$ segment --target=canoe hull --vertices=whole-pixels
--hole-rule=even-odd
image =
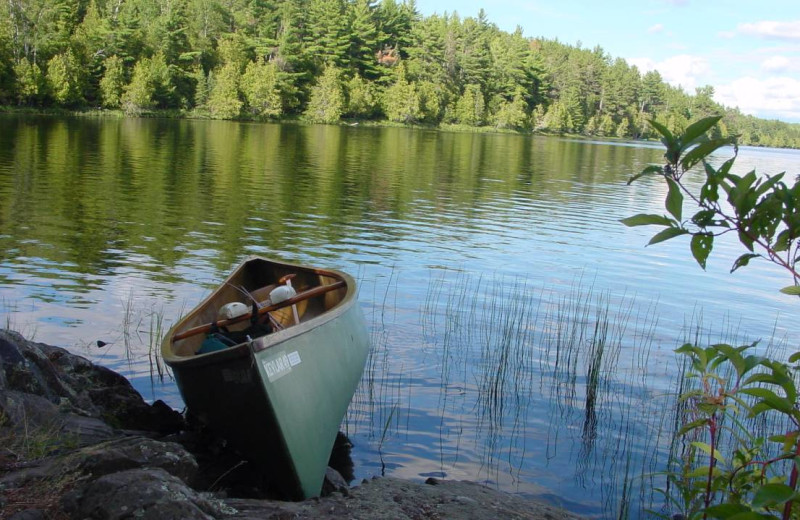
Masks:
[[[274,333],[257,340],[211,354],[196,356],[164,357],[172,370],[189,412],[240,451],[252,462],[258,464],[287,498],[302,499],[319,495],[332,448],[342,420],[362,375],[369,349],[369,339],[362,314],[353,293],[331,310],[306,322]],[[348,291],[355,291],[355,282],[344,273],[330,272],[348,283]],[[180,326],[180,321],[165,341],[164,349],[169,350],[169,339]]]

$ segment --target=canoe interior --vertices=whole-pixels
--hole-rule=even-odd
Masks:
[[[291,284],[298,293],[313,287],[330,284],[343,279],[341,274],[336,272],[309,268],[255,258],[246,262],[229,277],[221,286],[180,322],[172,331],[173,335],[195,327],[216,321],[219,308],[229,302],[240,302],[250,306],[252,301],[240,290],[244,289],[260,301],[266,300],[271,290],[278,286],[277,281],[285,275],[294,274]],[[346,287],[299,303],[296,307],[301,324],[307,322],[331,310],[341,303],[349,291]],[[170,343],[163,353],[167,361],[179,361],[171,357],[194,358],[204,339],[206,334],[198,334],[191,337]],[[270,313],[276,321],[285,327],[295,326],[294,312],[290,306]],[[249,325],[248,320],[231,327],[231,330],[243,329]]]

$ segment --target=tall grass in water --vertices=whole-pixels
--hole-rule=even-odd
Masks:
[[[683,337],[660,337],[658,302],[642,304],[632,295],[600,291],[578,279],[569,288],[542,289],[523,278],[497,277],[442,271],[431,277],[427,296],[420,313],[426,344],[438,354],[441,383],[439,412],[443,419],[459,412],[454,400],[461,399],[461,410],[476,417],[474,433],[487,480],[501,482],[503,475],[518,483],[525,471],[532,472],[530,455],[543,449],[530,440],[545,437],[545,456],[559,464],[568,458],[577,487],[594,489],[606,517],[636,517],[661,499],[653,490],[664,483],[660,474],[679,447],[671,443],[678,428],[681,403],[677,398],[687,383],[673,349],[691,338],[708,342],[738,341],[745,335],[728,323],[716,324],[713,330],[702,325],[702,315],[691,316],[684,327]],[[465,389],[460,395],[450,391],[455,388]]]
[[[146,357],[151,387],[154,392],[156,382],[163,383],[168,374],[161,355],[160,347],[163,336],[169,328],[169,324],[165,318],[165,311],[163,307],[157,306],[155,302],[135,299],[132,291],[122,305],[123,311],[119,335],[121,339],[122,351],[130,368],[139,359]],[[183,309],[178,315],[183,315]]]

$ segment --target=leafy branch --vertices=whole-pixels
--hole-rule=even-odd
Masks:
[[[687,379],[699,382],[681,394],[678,402],[688,403],[684,425],[675,432],[674,440],[689,441],[678,468],[665,471],[669,486],[660,492],[689,519],[734,518],[738,520],[780,517],[784,520],[800,517],[795,506],[800,506],[800,416],[798,376],[800,352],[794,353],[786,363],[748,353],[756,344],[737,347],[721,344],[703,348],[687,343],[675,351],[688,358]],[[691,235],[691,254],[704,270],[716,237],[734,232],[747,251],[735,260],[731,272],[747,265],[754,258],[765,258],[789,272],[794,284],[780,290],[787,294],[800,295],[800,276],[796,267],[800,256],[800,179],[790,186],[784,181],[785,174],[759,177],[754,170],[743,176],[730,173],[739,152],[734,138],[709,138],[706,134],[721,118],[711,117],[695,122],[679,135],[673,135],[664,125],[651,121],[666,149],[664,166],[651,165],[629,180],[629,184],[644,176],[661,176],[667,184],[666,215],[640,214],[621,220],[627,226],[655,225],[663,227],[648,243],[653,244],[683,235]],[[764,423],[771,433],[754,434],[738,419],[742,414],[752,419],[764,415]],[[683,178],[700,163],[705,177],[698,191],[692,191]],[[716,168],[706,160],[717,150],[732,144],[734,155]],[[688,198],[695,206],[695,213],[689,218],[683,218],[684,201]],[[670,486],[677,490],[681,501],[673,497]],[[769,445],[780,453],[769,457]]]
[[[666,127],[655,121],[649,122],[661,136],[661,141],[666,149],[666,165],[651,165],[629,179],[628,184],[646,176],[659,176],[664,178],[668,190],[664,205],[669,215],[639,214],[621,220],[627,226],[657,225],[665,228],[653,236],[648,245],[658,243],[683,235],[691,235],[691,253],[700,266],[705,269],[708,256],[712,251],[715,238],[728,233],[736,233],[740,242],[747,250],[734,261],[731,272],[747,265],[754,258],[763,257],[791,273],[794,284],[780,290],[788,294],[800,295],[800,275],[797,264],[800,257],[800,182],[797,178],[791,187],[784,181],[785,173],[759,177],[754,170],[742,176],[730,172],[739,153],[735,137],[709,138],[706,133],[720,121],[721,115],[698,120],[679,135],[673,135]],[[701,163],[706,177],[699,191],[693,192],[684,181],[685,174]],[[707,160],[710,155],[724,146],[733,146],[733,156],[716,169]],[[683,208],[686,197],[694,203],[696,212],[689,218],[683,219]]]

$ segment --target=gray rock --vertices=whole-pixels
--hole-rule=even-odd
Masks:
[[[101,419],[113,428],[155,431],[161,433],[169,433],[177,431],[185,426],[182,416],[161,401],[149,405],[124,377],[104,367],[95,365],[85,358],[72,354],[61,348],[28,341],[16,332],[0,329],[0,411],[6,412],[14,425],[23,426],[23,419],[40,415],[47,416],[52,415],[52,410],[44,406],[45,401],[58,407],[58,411],[80,416]],[[15,407],[19,394],[38,396],[39,400],[29,399],[21,414]]]
[[[339,472],[329,466],[326,469],[325,477],[323,483],[322,492],[322,496],[326,496],[338,491],[348,496],[349,493],[349,485]]]
[[[82,449],[69,457],[68,464],[72,467],[79,469],[83,474],[96,477],[120,471],[138,468],[159,468],[188,483],[192,482],[196,476],[198,469],[198,464],[194,457],[179,444],[138,437],[129,437],[114,440]]]
[[[178,478],[159,468],[135,469],[112,473],[101,477],[75,489],[63,497],[62,504],[65,512],[74,518],[82,518],[111,520],[136,518],[145,520],[196,519],[206,520],[226,516],[231,511],[221,504],[193,490]]]

